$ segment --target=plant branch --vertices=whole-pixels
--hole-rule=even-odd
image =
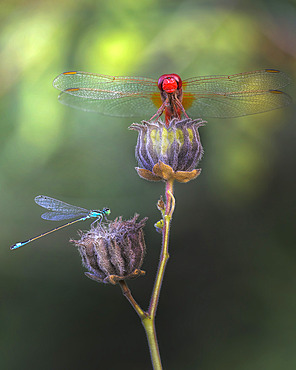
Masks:
[[[158,343],[156,335],[155,327],[154,318],[150,317],[147,312],[144,312],[137,303],[133,297],[127,284],[124,280],[119,280],[119,284],[122,290],[123,295],[126,297],[141,319],[143,325],[145,330],[148,342],[153,368],[155,370],[162,370],[162,368],[159,350]]]
[[[133,297],[129,288],[125,280],[121,280],[120,279],[119,284],[122,290],[123,295],[125,296],[137,313],[142,320],[146,317],[147,317],[147,313],[143,311]]]
[[[167,263],[169,258],[168,248],[169,244],[169,239],[170,225],[175,207],[175,199],[173,193],[173,180],[168,180],[166,183],[166,202],[163,214],[164,225],[162,229],[162,245],[160,259],[157,274],[152,293],[148,312],[145,312],[138,304],[133,297],[124,279],[118,282],[122,290],[123,294],[128,300],[137,313],[141,320],[145,330],[148,342],[153,368],[155,370],[162,370],[161,361],[155,327],[155,319],[159,298],[161,288]]]
[[[169,258],[168,248],[169,242],[169,237],[170,225],[175,205],[175,199],[173,195],[173,180],[171,180],[166,182],[166,205],[164,217],[164,226],[162,230],[162,247],[159,265],[155,282],[152,294],[148,312],[150,317],[155,318],[159,297],[166,266]]]

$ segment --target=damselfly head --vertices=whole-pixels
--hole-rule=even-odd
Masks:
[[[110,215],[111,214],[111,210],[108,208],[103,208],[103,213],[106,215]]]

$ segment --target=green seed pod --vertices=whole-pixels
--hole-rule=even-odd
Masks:
[[[136,169],[140,176],[148,180],[156,181],[174,179],[181,182],[186,182],[196,177],[201,172],[195,169],[203,154],[203,151],[198,130],[205,122],[200,119],[196,120],[186,119],[181,120],[173,119],[169,122],[168,128],[162,121],[151,122],[143,121],[143,125],[135,123],[130,126],[130,129],[139,131],[135,154],[140,167]]]

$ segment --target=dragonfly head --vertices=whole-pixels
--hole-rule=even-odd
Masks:
[[[182,87],[182,81],[179,75],[175,74],[165,74],[160,77],[158,81],[158,87],[161,91],[165,91],[167,93],[173,93],[177,90],[180,90]]]
[[[103,211],[102,211],[104,214],[106,216],[111,214],[111,210],[108,208],[103,208]]]

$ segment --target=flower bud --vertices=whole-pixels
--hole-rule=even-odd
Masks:
[[[142,219],[139,223],[136,222],[139,215],[135,214],[133,218],[124,222],[121,217],[107,224],[99,224],[95,227],[92,227],[90,231],[84,233],[80,232],[81,240],[71,240],[78,248],[81,256],[83,265],[90,271],[84,274],[88,277],[99,282],[116,284],[119,280],[123,280],[139,276],[146,273],[139,269],[142,265],[146,249],[143,231],[147,218]]]
[[[188,119],[179,120],[175,118],[169,122],[168,128],[162,121],[150,122],[142,121],[143,124],[134,123],[129,128],[139,132],[136,148],[136,157],[140,167],[135,168],[140,176],[148,180],[157,181],[174,179],[180,182],[187,182],[199,176],[200,170],[195,169],[203,154],[198,128],[206,122],[199,119],[196,120]]]

